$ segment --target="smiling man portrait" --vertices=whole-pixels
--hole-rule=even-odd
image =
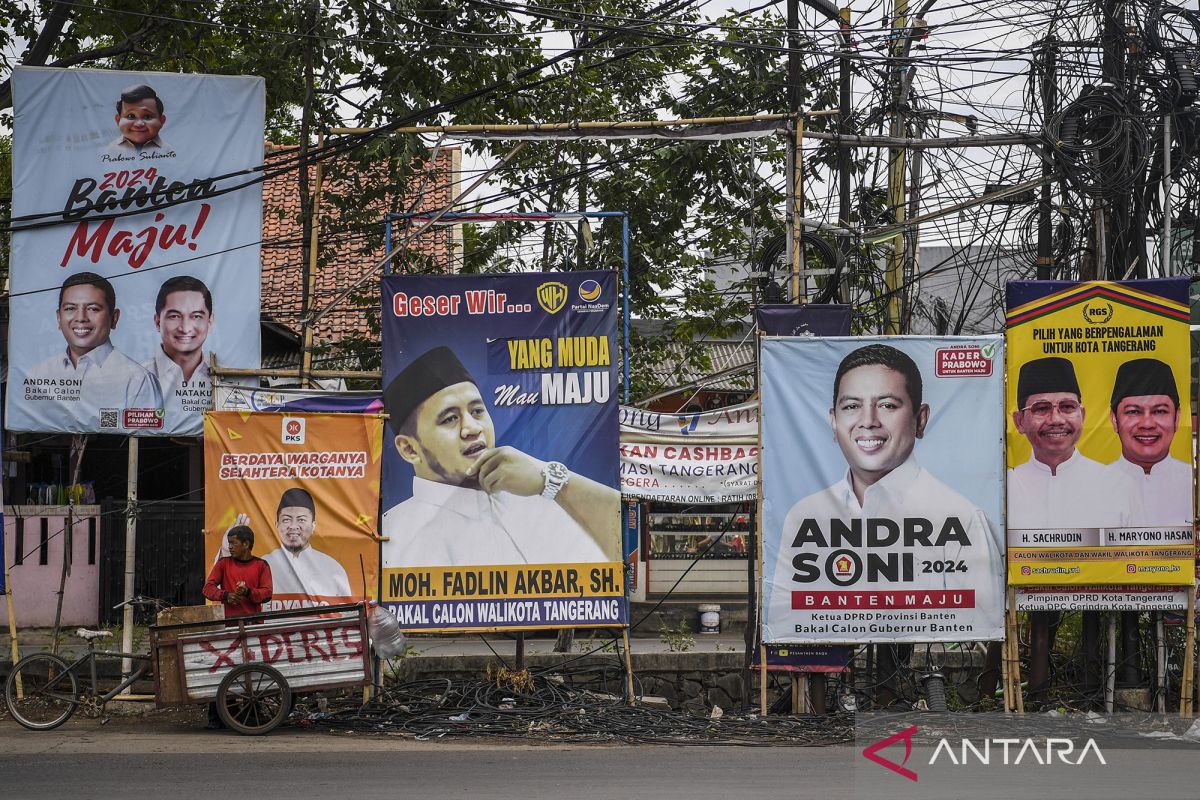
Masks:
[[[59,329],[66,341],[66,348],[31,369],[24,383],[36,390],[37,394],[26,393],[25,400],[43,400],[36,412],[43,423],[65,430],[93,428],[102,418],[101,411],[121,411],[125,409],[158,409],[163,404],[157,379],[143,367],[113,346],[111,336],[121,317],[112,283],[96,273],[80,272],[67,277],[60,288],[56,316]],[[120,423],[108,427],[120,428]]]
[[[1169,365],[1158,359],[1144,358],[1125,362],[1120,367],[1115,378],[1110,409],[1110,421],[1121,442],[1122,455],[1107,468],[1128,478],[1140,489],[1144,516],[1134,524],[1174,526],[1190,525],[1193,517],[1192,470],[1188,464],[1170,455],[1170,449],[1179,427],[1180,403],[1176,380]]]
[[[921,371],[910,356],[891,345],[871,344],[852,351],[841,360],[834,378],[828,424],[848,467],[843,477],[832,485],[799,500],[788,510],[782,530],[781,557],[777,560],[771,598],[773,619],[783,619],[790,610],[790,593],[779,588],[795,586],[797,561],[803,561],[806,547],[799,532],[812,520],[820,531],[833,530],[832,522],[860,519],[927,522],[933,536],[951,524],[973,545],[996,549],[984,511],[922,467],[913,453],[918,439],[924,436],[932,412],[925,402]],[[944,559],[960,558],[958,544],[945,545]]]
[[[168,278],[161,286],[156,299],[154,321],[161,342],[153,357],[142,365],[156,377],[162,391],[165,414],[165,427],[169,430],[200,427],[200,414],[209,407],[211,394],[209,366],[204,347],[213,325],[212,296],[207,286],[195,277],[185,275]]]
[[[296,594],[317,598],[346,602],[352,593],[346,570],[336,559],[313,548],[311,544],[317,525],[316,505],[311,494],[302,488],[289,488],[281,496],[277,507],[275,529],[282,546],[264,555],[264,560],[271,568],[274,579],[274,590],[277,595]]]
[[[1027,362],[1020,368],[1017,390],[1017,409],[1012,412],[1014,427],[1030,442],[1032,454],[1029,460],[1008,470],[1008,527],[1015,529],[1045,529],[1123,527],[1138,525],[1143,517],[1141,494],[1127,477],[1081,454],[1077,448],[1087,416],[1074,366],[1069,360],[1059,357],[1045,357]]]
[[[148,149],[162,151],[169,149],[169,145],[161,138],[160,133],[167,121],[163,102],[153,88],[147,85],[134,85],[123,90],[116,106],[115,122],[121,135],[109,144],[108,153],[115,155],[126,155]]]

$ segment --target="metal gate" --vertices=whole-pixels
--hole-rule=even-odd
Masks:
[[[137,506],[138,517],[134,593],[158,598],[174,605],[190,605],[203,603],[201,591],[205,578],[203,530],[203,501],[150,501]],[[99,616],[102,623],[119,623],[123,612],[112,608],[124,599],[126,516],[124,499],[109,498],[102,501],[99,588]],[[142,624],[151,622],[150,614],[139,614],[137,621]]]

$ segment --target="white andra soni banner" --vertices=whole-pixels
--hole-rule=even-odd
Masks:
[[[702,413],[660,413],[622,406],[620,418],[621,492],[624,496],[675,503],[694,504],[713,504],[754,501],[758,496],[758,403],[749,403]]]
[[[13,220],[7,421],[9,429],[22,431],[156,435],[201,435],[203,411],[210,406],[209,356],[214,353],[224,366],[259,367],[261,188],[253,168],[262,165],[265,92],[262,78],[64,69],[18,68],[13,74]]]
[[[1003,639],[1004,567],[1002,527],[1003,453],[1003,339],[999,337],[763,338],[761,342],[763,453],[763,642],[804,644],[987,641]]]

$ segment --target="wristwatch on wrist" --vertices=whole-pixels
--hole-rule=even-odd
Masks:
[[[542,470],[542,474],[544,481],[544,486],[541,496],[547,499],[553,500],[562,488],[567,484],[570,473],[562,463],[552,461],[547,463]]]

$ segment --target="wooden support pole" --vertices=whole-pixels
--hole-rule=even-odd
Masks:
[[[1011,643],[1013,636],[1010,617],[1006,612],[1004,628],[1005,633],[1001,649],[1001,670],[1003,710],[1009,714],[1014,708],[1012,693],[1012,679],[1010,663],[1011,651]]]
[[[627,623],[621,630],[625,655],[624,654],[626,673],[626,693],[628,698],[628,702],[631,706],[635,704],[633,674],[631,658],[629,628]]]
[[[1019,648],[1019,631],[1017,623],[1017,617],[1014,588],[1008,587],[1008,609],[1006,615],[1006,624],[1005,671],[1007,694],[1005,702],[1006,711],[1013,712],[1020,706],[1023,710],[1021,699]]]
[[[1181,682],[1180,716],[1190,717],[1192,713],[1194,687],[1195,635],[1196,631],[1195,618],[1195,589],[1189,587],[1186,617],[1185,650]]]
[[[316,322],[310,311],[315,302],[319,257],[319,206],[322,192],[323,170],[323,162],[318,161],[314,169],[315,175],[313,193],[308,210],[310,234],[308,250],[307,280],[305,286],[305,296],[302,306],[305,314],[303,328],[304,339],[302,352],[301,379],[304,385],[311,388],[313,384],[312,371],[312,360]],[[319,136],[318,149],[324,145],[324,133]],[[307,171],[307,164],[302,163],[300,168]]]
[[[802,281],[801,276],[804,266],[802,239],[803,223],[803,159],[802,152],[804,132],[804,117],[797,115],[795,122],[795,129],[793,162],[791,232],[791,295],[793,305],[803,302],[807,281]]]
[[[124,577],[122,651],[132,653],[133,643],[134,610],[130,602],[135,594],[137,519],[138,475],[138,438],[130,435],[128,441],[127,492],[125,553]],[[126,677],[132,672],[131,659],[122,659],[122,675]]]
[[[760,710],[761,716],[766,717],[767,713],[767,678],[768,674],[767,667],[767,649],[765,644],[760,644],[760,668],[759,672],[760,682]]]
[[[0,559],[3,567],[5,579],[5,594],[10,640],[11,659],[14,665],[20,660],[20,655],[14,605],[10,570],[5,548],[0,547]],[[23,699],[23,686],[20,673],[16,673],[16,691],[18,699]]]

